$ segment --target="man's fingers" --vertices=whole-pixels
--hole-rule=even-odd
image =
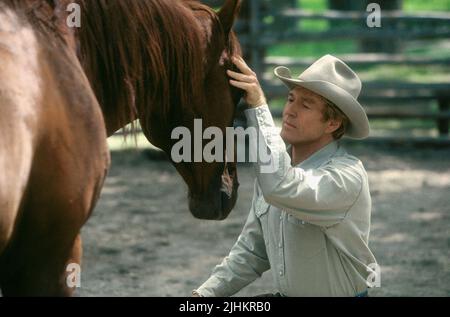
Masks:
[[[233,59],[234,64],[238,67],[243,74],[248,75],[253,75],[255,74],[249,67],[242,58],[240,59],[239,59],[235,57]]]
[[[252,84],[248,83],[240,82],[241,81],[230,80],[230,84],[238,88],[242,89],[246,91],[249,89],[250,89]]]
[[[232,78],[242,82],[253,83],[257,82],[256,81],[256,79],[254,76],[250,76],[242,74],[229,70],[227,72],[230,77],[232,77]]]

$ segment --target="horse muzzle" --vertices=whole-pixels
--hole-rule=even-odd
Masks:
[[[234,207],[237,199],[237,192],[239,185],[237,177],[236,163],[225,163],[223,174],[221,176],[221,181],[219,186],[213,186],[204,195],[189,195],[189,208],[192,214],[196,218],[206,220],[222,220],[226,219],[231,211]]]

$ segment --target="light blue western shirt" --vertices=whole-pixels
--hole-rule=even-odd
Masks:
[[[366,290],[370,284],[376,262],[375,258],[368,246],[371,214],[371,200],[367,174],[360,160],[350,155],[336,142],[332,142],[315,153],[302,163],[293,167],[284,142],[276,129],[268,105],[246,110],[248,126],[256,128],[275,168],[271,171],[263,171],[260,162],[254,164],[256,176],[253,199],[249,215],[243,230],[229,254],[221,263],[215,267],[210,278],[196,290],[202,296],[231,296],[259,277],[270,268],[273,276],[274,287],[273,291],[288,296],[354,296]]]

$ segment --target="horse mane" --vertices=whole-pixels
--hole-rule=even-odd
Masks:
[[[193,105],[201,102],[206,64],[205,47],[208,43],[201,37],[206,35],[202,25],[195,16],[196,11],[203,11],[212,23],[209,28],[221,31],[225,39],[225,35],[218,17],[212,9],[196,0],[149,0],[129,1],[107,0],[78,0],[81,10],[81,28],[71,29],[66,26],[67,5],[74,0],[1,0],[18,11],[24,12],[32,27],[45,33],[51,32],[54,38],[61,39],[76,50],[94,92],[104,112],[116,114],[118,122],[123,126],[139,117],[147,125],[151,116],[154,121],[163,123],[176,122],[177,117],[192,110]],[[233,67],[229,57],[233,56],[237,40],[232,33],[228,38],[226,57],[222,56],[221,61],[228,69]],[[54,41],[51,36],[48,41]]]
[[[205,63],[202,48],[203,43],[200,36],[203,31],[194,15],[194,10],[205,10],[217,24],[218,20],[212,9],[194,0],[182,1],[171,0],[133,1],[84,0],[78,2],[82,9],[82,27],[77,31],[80,44],[80,58],[101,106],[118,114],[120,123],[124,125],[139,117],[145,124],[150,120],[167,123],[183,113],[182,109],[189,109],[199,100],[202,89]]]

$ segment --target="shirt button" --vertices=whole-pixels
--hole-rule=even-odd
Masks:
[[[279,246],[279,248],[282,248],[282,243],[280,241]]]
[[[283,275],[283,271],[279,271],[279,275],[282,276]]]

